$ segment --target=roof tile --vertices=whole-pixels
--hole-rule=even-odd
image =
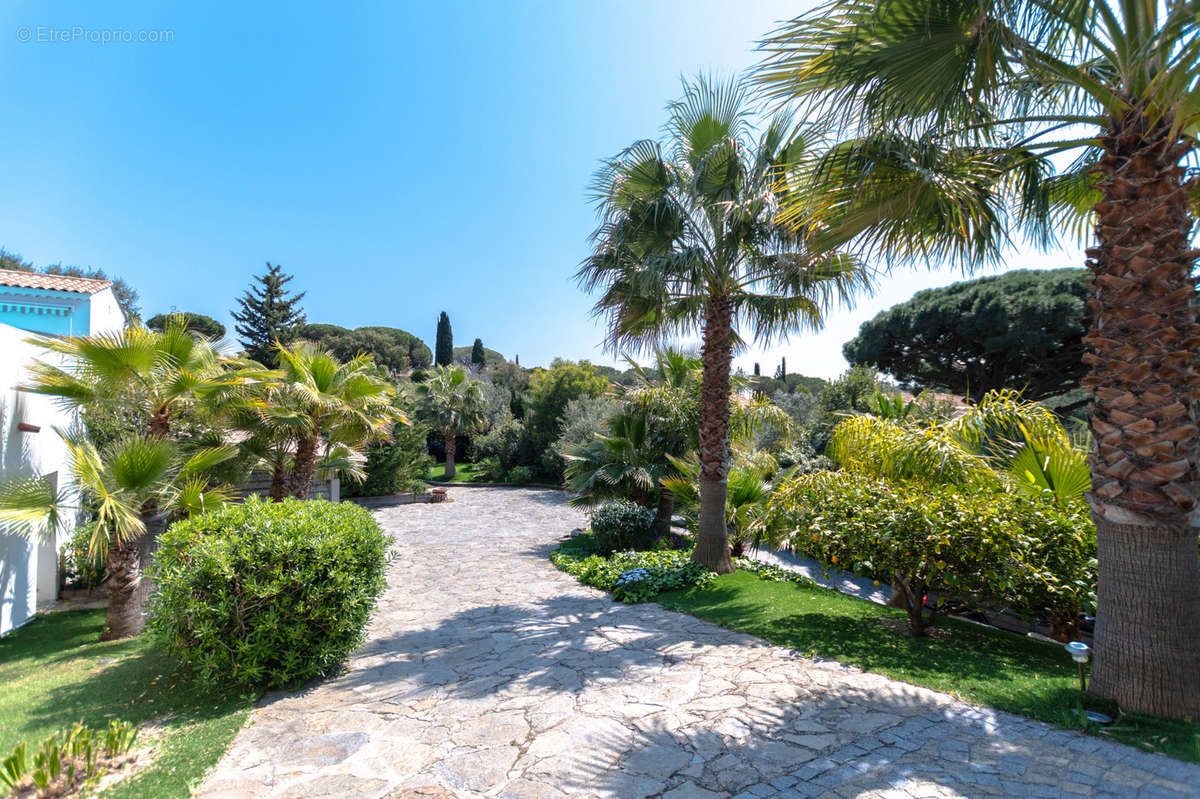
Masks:
[[[0,286],[5,286],[62,291],[92,295],[112,286],[112,281],[61,275],[52,275],[12,270],[0,270]]]

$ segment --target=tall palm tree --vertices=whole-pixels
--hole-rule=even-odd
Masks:
[[[743,343],[743,330],[761,342],[793,330],[819,328],[826,310],[835,300],[847,300],[867,283],[868,273],[857,259],[810,248],[807,234],[776,222],[781,206],[797,187],[793,179],[805,145],[798,128],[785,114],[768,120],[760,133],[753,128],[746,91],[738,82],[718,82],[704,78],[684,82],[684,97],[670,105],[665,141],[640,140],[603,165],[591,184],[602,221],[594,236],[595,250],[576,275],[584,289],[602,291],[594,312],[609,317],[609,347],[645,347],[671,335],[701,333],[703,362],[699,437],[701,509],[694,560],[720,573],[732,571],[724,513],[728,464],[730,369],[734,349]]]
[[[1198,255],[1191,242],[1199,194],[1185,166],[1196,163],[1200,108],[1200,22],[1195,3],[1178,0],[837,0],[785,25],[762,45],[768,54],[756,80],[780,101],[798,101],[842,127],[848,140],[833,149],[820,169],[828,183],[817,204],[795,205],[792,218],[803,226],[819,220],[841,239],[888,251],[898,259],[927,256],[968,263],[996,255],[1012,229],[1023,228],[1039,244],[1054,241],[1056,228],[1095,226],[1086,264],[1092,272],[1087,386],[1092,392],[1091,506],[1098,533],[1099,601],[1091,690],[1133,711],[1200,719],[1200,555],[1191,515],[1197,505],[1196,470],[1200,440],[1191,410],[1200,382],[1195,353],[1200,340],[1192,275]],[[1055,169],[1073,151],[1077,159],[1064,170]]]
[[[236,454],[234,447],[207,448],[186,456],[169,438],[141,433],[118,439],[101,450],[81,436],[59,432],[67,446],[73,480],[69,489],[61,491],[41,477],[19,478],[0,485],[0,519],[29,534],[52,534],[68,512],[83,508],[95,514],[94,534],[89,547],[92,555],[107,558],[107,616],[102,641],[138,635],[143,629],[145,603],[151,581],[144,576],[147,561],[143,551],[147,532],[164,529],[169,520],[181,515],[206,512],[228,499],[224,488],[211,486],[205,473]]]
[[[445,458],[444,479],[451,480],[455,475],[455,452],[458,436],[480,428],[487,423],[486,411],[487,405],[478,381],[471,379],[466,369],[460,366],[438,367],[432,375],[423,382],[415,385],[414,392],[418,414],[436,430],[442,433],[445,446]]]
[[[289,494],[301,499],[307,498],[314,477],[324,460],[349,460],[350,449],[377,437],[385,436],[395,422],[404,420],[403,414],[394,406],[394,386],[375,374],[375,365],[371,356],[361,354],[343,363],[331,353],[305,340],[288,346],[277,346],[282,388],[273,397],[283,410],[272,419],[295,431],[295,447],[289,484]]]

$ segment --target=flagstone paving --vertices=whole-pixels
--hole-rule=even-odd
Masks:
[[[625,606],[555,570],[545,556],[555,541],[584,522],[558,492],[532,489],[451,488],[453,502],[380,509],[376,516],[398,539],[388,588],[363,646],[346,673],[299,693],[275,695],[262,704],[198,794],[202,799],[336,797],[340,799],[443,799],[447,797],[682,799],[797,797],[1200,797],[1200,767],[998,712],[973,708],[945,695],[800,654],[654,605]]]

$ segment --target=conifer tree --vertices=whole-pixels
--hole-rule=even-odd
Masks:
[[[437,366],[450,366],[453,362],[453,337],[449,317],[444,310],[439,317],[437,325],[435,348],[435,362]]]
[[[483,367],[482,366],[486,365],[486,358],[484,348],[480,338],[476,338],[473,344],[471,354],[471,364]]]
[[[307,321],[299,303],[306,293],[291,294],[285,287],[294,277],[283,272],[281,266],[267,263],[267,272],[255,278],[256,283],[251,286],[238,301],[241,310],[231,313],[237,324],[235,328],[247,356],[266,365],[274,365],[276,361],[274,348],[276,341],[287,346],[295,337],[295,330]]]

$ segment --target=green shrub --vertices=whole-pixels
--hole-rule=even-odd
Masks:
[[[1060,509],[1050,501],[999,492],[917,484],[897,484],[844,472],[816,472],[782,483],[772,494],[764,520],[768,540],[811,556],[827,568],[847,569],[892,584],[909,612],[914,634],[920,634],[949,600],[1009,607],[1028,616],[1041,615],[1063,624],[1094,606],[1095,564],[1094,530],[1083,506]],[[921,609],[926,598],[932,601],[940,600],[928,614]]]
[[[62,550],[62,563],[64,584],[72,588],[93,589],[103,581],[106,571],[106,559],[102,554],[90,552],[91,541],[95,528],[95,522],[88,522],[77,525]]]
[[[509,471],[507,477],[507,482],[522,484],[531,482],[534,476],[531,468],[524,466],[516,466]]]
[[[646,601],[665,591],[707,584],[716,575],[690,559],[690,552],[680,551],[621,552],[608,557],[598,554],[596,541],[586,536],[580,536],[551,552],[551,560],[560,569],[574,576],[581,582],[613,593],[614,599],[631,604]]]
[[[426,452],[426,430],[422,425],[396,425],[390,440],[370,444],[367,448],[367,460],[365,466],[366,477],[362,482],[344,481],[342,493],[346,498],[369,496],[384,496],[396,493],[419,492],[424,489],[423,478],[427,473],[433,460]]]
[[[473,438],[473,443],[477,460],[489,460],[494,458],[498,462],[501,475],[519,465],[529,465],[532,454],[525,425],[520,421],[510,418],[496,425],[485,435]]]
[[[649,548],[652,536],[655,511],[625,500],[616,500],[599,505],[590,512],[590,526],[599,550],[605,554],[617,551],[643,549]]]
[[[166,650],[187,662],[201,679],[257,687],[294,684],[331,671],[363,641],[365,624],[384,585],[389,539],[367,511],[355,505],[291,499],[273,504],[252,497],[248,501],[176,523],[164,534],[151,571],[159,589],[153,600],[148,628]]]

